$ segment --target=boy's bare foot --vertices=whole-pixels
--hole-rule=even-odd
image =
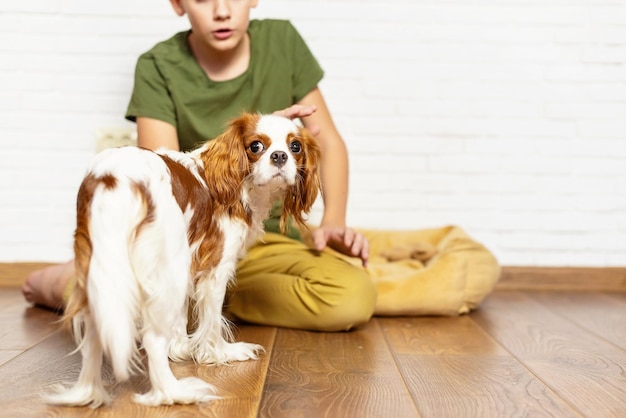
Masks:
[[[27,277],[22,287],[22,292],[26,300],[31,303],[52,309],[58,310],[63,308],[63,295],[67,286],[74,275],[74,261],[72,260],[66,263],[50,266],[30,273]]]

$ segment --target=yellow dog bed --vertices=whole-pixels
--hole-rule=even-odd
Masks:
[[[367,270],[376,284],[378,295],[375,315],[391,316],[438,315],[455,315],[464,314],[476,308],[493,289],[500,275],[500,268],[496,259],[486,247],[470,238],[462,229],[454,226],[448,226],[442,228],[411,231],[390,231],[360,230],[370,241],[370,260]],[[350,263],[359,264],[359,260],[343,257]]]

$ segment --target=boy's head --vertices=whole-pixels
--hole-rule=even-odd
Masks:
[[[170,0],[173,9],[180,16],[187,15],[191,25],[193,36],[211,48],[218,50],[228,50],[237,46],[246,35],[250,18],[250,10],[257,6],[258,0]]]

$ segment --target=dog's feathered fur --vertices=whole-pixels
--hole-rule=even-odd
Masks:
[[[277,116],[245,114],[231,122],[224,134],[193,152],[151,151],[134,147],[106,150],[96,156],[81,184],[77,199],[77,225],[74,244],[77,281],[67,305],[64,318],[71,323],[82,357],[82,368],[77,384],[48,398],[54,404],[98,406],[109,401],[101,376],[103,357],[110,360],[116,381],[124,381],[139,367],[138,342],[146,350],[151,390],[134,398],[137,402],[148,405],[201,402],[215,398],[213,386],[193,376],[177,380],[169,369],[168,354],[173,360],[190,359],[203,363],[223,363],[257,358],[261,346],[231,340],[228,326],[221,313],[227,286],[234,276],[236,263],[263,232],[263,222],[277,198],[283,201],[282,227],[289,216],[304,226],[303,214],[311,208],[319,188],[318,163],[320,151],[315,139],[288,119]],[[194,303],[197,322],[191,335],[187,335],[187,312],[189,300]]]

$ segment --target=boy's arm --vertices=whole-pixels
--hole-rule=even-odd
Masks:
[[[369,256],[369,243],[363,235],[346,226],[346,217],[348,190],[348,153],[344,142],[335,125],[319,88],[315,88],[300,101],[297,105],[313,106],[316,110],[308,116],[302,118],[303,124],[312,131],[317,132],[316,138],[321,146],[322,158],[320,167],[324,205],[324,212],[320,227],[312,234],[317,249],[321,250],[328,245],[332,248],[345,254],[361,258],[365,266]]]
[[[176,128],[169,123],[156,119],[145,117],[136,117],[137,131],[137,146],[153,150],[160,148],[163,148],[177,151],[180,149],[177,134]]]

